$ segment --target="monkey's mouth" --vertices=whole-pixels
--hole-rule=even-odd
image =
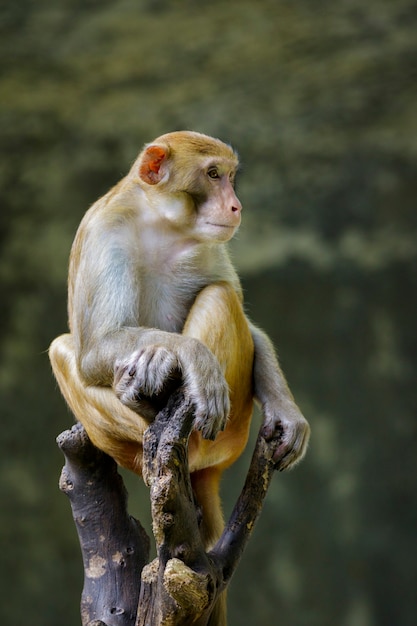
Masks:
[[[211,226],[224,229],[231,229],[236,228],[232,225],[228,224],[221,224],[217,223],[207,222],[208,225]]]

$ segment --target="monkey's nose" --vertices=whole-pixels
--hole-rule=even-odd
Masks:
[[[242,206],[239,200],[236,198],[231,208],[231,209],[233,213],[240,212],[242,211]]]

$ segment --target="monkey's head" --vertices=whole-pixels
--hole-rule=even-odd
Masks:
[[[199,133],[188,131],[179,131],[163,135],[145,147],[132,167],[131,174],[145,193],[153,210],[162,218],[194,240],[209,242],[226,242],[233,236],[240,224],[242,206],[234,191],[234,181],[239,162],[236,154],[232,148],[219,140]]]

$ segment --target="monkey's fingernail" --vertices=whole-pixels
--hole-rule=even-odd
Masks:
[[[127,374],[131,377],[133,377],[136,373],[136,368],[135,366],[131,367]]]
[[[262,428],[261,432],[263,437],[268,441],[269,440],[273,437],[273,430],[268,426],[264,425]]]

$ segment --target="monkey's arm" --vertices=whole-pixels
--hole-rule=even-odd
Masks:
[[[140,414],[146,409],[147,416],[150,412],[149,398],[159,395],[172,378],[180,375],[196,408],[196,426],[206,438],[214,438],[218,431],[224,428],[230,410],[228,389],[223,373],[215,356],[203,343],[194,338],[141,325],[140,311],[144,312],[150,299],[149,293],[144,292],[143,281],[138,259],[138,253],[134,254],[131,230],[127,227],[117,230],[113,224],[111,229],[96,229],[80,242],[81,248],[77,258],[77,247],[73,253],[77,262],[72,266],[71,328],[73,333],[78,369],[86,385],[112,386],[118,398],[127,406]],[[156,286],[148,285],[148,291]],[[145,396],[146,404],[140,401]]]
[[[296,404],[278,362],[272,343],[266,334],[250,323],[250,328],[254,344],[254,365],[253,374],[255,399],[260,403],[264,416],[263,436],[268,440],[276,437],[280,438],[281,442],[273,458],[279,463],[279,469],[288,469],[301,460],[306,452],[310,431],[309,425]]]

